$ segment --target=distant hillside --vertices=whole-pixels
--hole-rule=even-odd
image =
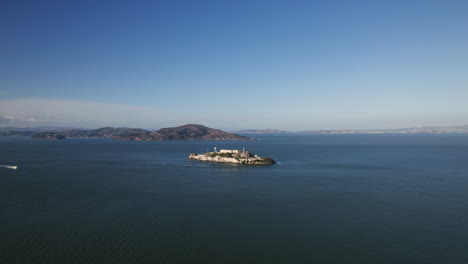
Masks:
[[[192,140],[251,140],[251,138],[196,124],[183,125],[183,126],[168,128],[163,128],[159,130],[153,131],[137,128],[123,128],[105,127],[97,129],[56,128],[52,129],[46,127],[28,128],[24,128],[6,127],[0,128],[0,136],[31,136],[39,132],[55,132],[66,137],[107,137],[122,140],[147,140],[151,141]],[[289,131],[270,129],[251,129],[238,131],[237,133],[299,133],[322,134],[383,134],[388,133],[411,134],[429,134],[452,133],[468,133],[468,125],[460,126],[432,127],[420,127],[393,129],[355,130],[315,130]]]
[[[170,128],[164,128],[157,131],[152,131],[136,128],[121,128],[105,127],[97,129],[85,130],[78,130],[74,129],[70,130],[65,130],[51,131],[67,137],[79,137],[83,138],[106,137],[121,140],[133,140],[156,141],[173,141],[196,140],[252,140],[251,138],[230,133],[200,125],[191,124]],[[33,135],[33,138],[40,138],[43,136],[43,132]]]
[[[172,128],[164,128],[159,130],[158,133],[166,140],[247,140],[251,138],[231,133],[226,132],[221,130],[210,128],[201,125],[190,124],[186,125]]]
[[[175,140],[179,141],[186,140],[251,140],[251,138],[231,133],[216,129],[205,127],[207,126],[192,124],[191,124],[170,128],[164,128],[157,131],[128,135],[121,135],[115,136],[112,138],[123,140],[151,140],[170,141]]]
[[[143,129],[135,128],[122,128],[105,127],[97,129],[83,130],[74,129],[70,130],[58,130],[61,134],[67,137],[83,137],[87,138],[98,137],[129,137],[134,135],[138,135],[150,133],[151,132]]]

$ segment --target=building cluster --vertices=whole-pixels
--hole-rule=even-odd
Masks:
[[[215,147],[213,152],[209,152],[208,148],[206,153],[201,154],[189,153],[189,159],[204,161],[215,162],[228,163],[241,164],[264,165],[268,165],[276,163],[274,160],[268,157],[260,157],[251,153],[250,151],[245,151],[244,147],[243,150],[238,150],[222,149],[218,151]]]
[[[257,155],[253,155],[250,151],[245,151],[245,149],[241,150],[219,149],[221,150],[217,151],[216,146],[214,149],[214,153],[227,154],[232,154],[230,155],[234,158],[244,158],[257,157]]]

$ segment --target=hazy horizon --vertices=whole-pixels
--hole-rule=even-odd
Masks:
[[[130,4],[125,1],[100,2],[96,1],[63,2],[59,1],[3,1],[0,5],[0,21],[4,39],[0,44],[0,127],[68,126],[94,128],[108,126],[154,129],[192,123],[228,130],[255,129],[304,130],[335,129],[381,129],[432,126],[452,126],[468,124],[468,48],[468,2],[454,1],[319,1],[302,2],[278,1],[140,1]]]
[[[289,132],[314,131],[326,130],[335,131],[343,131],[347,130],[354,131],[370,131],[408,129],[439,128],[467,127],[468,124],[456,124],[452,125],[432,126],[416,126],[400,127],[378,128],[343,128],[337,129],[323,128],[301,129],[275,128],[268,127],[266,128],[249,127],[247,128],[236,128],[228,127],[210,126],[205,124],[197,123],[185,123],[175,124],[171,126],[150,127],[128,126],[123,125],[123,126],[102,125],[87,127],[82,126],[51,124],[39,126],[24,126],[27,124],[31,124],[31,123],[20,121],[21,125],[15,125],[14,126],[15,122],[11,120],[5,120],[0,118],[0,128],[31,129],[39,128],[62,129],[80,129],[84,130],[89,129],[97,129],[105,127],[126,128],[139,128],[147,130],[158,130],[164,128],[181,126],[186,125],[202,125],[207,126],[211,128],[224,130],[232,132],[238,132],[250,130],[273,130]]]

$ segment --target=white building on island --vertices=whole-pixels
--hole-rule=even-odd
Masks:
[[[233,153],[237,154],[242,152],[239,150],[234,150],[222,149],[221,148],[220,153]]]

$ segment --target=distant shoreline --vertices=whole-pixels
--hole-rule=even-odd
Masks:
[[[308,130],[290,131],[270,129],[252,129],[236,131],[233,133],[246,134],[287,134],[285,133],[292,134],[457,134],[468,133],[468,125],[461,126],[437,127],[416,127],[410,128],[388,129],[364,129],[356,130],[352,129],[334,130]]]
[[[227,132],[221,130],[209,128],[201,125],[190,124],[183,126],[158,130],[148,130],[137,128],[122,128],[105,127],[97,129],[88,129],[56,128],[36,127],[26,128],[4,127],[0,127],[0,136],[31,136],[37,133],[44,132],[53,132],[62,134],[68,138],[75,137],[80,137],[84,138],[91,137],[109,137],[122,140],[251,140],[253,139],[235,134],[464,134],[468,133],[468,125],[456,126],[434,127],[419,127],[391,129],[331,129],[309,130],[300,130],[294,131],[271,129],[250,129]]]

